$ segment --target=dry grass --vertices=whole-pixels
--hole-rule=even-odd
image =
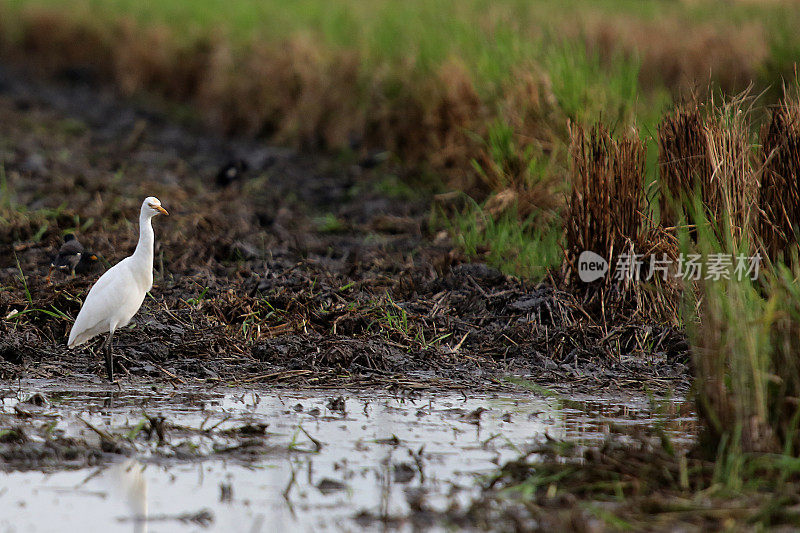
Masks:
[[[748,99],[746,94],[719,105],[712,100],[706,105],[688,104],[663,119],[658,131],[659,165],[662,187],[660,204],[662,226],[673,227],[681,220],[693,227],[697,222],[686,204],[693,198],[699,198],[705,210],[704,219],[714,221],[719,241],[740,243],[744,239],[752,239],[758,174],[753,166],[750,113],[746,106]]]
[[[660,178],[662,190],[660,202],[661,222],[664,227],[673,227],[682,221],[689,225],[691,233],[695,236],[696,214],[689,206],[693,199],[699,199],[703,209],[702,222],[711,221],[717,241],[738,247],[745,242],[760,245],[765,255],[774,261],[790,261],[797,238],[796,228],[800,214],[800,101],[788,91],[782,102],[771,109],[768,122],[761,130],[760,144],[751,136],[754,129],[749,97],[745,94],[718,105],[713,100],[703,105],[695,103],[684,105],[662,120],[658,133]]]
[[[690,252],[750,257],[760,253],[770,259],[766,267],[762,265],[757,280],[739,279],[732,271],[730,279],[702,280],[686,316],[697,314],[698,321],[689,321],[687,328],[692,345],[698,413],[704,424],[703,444],[709,454],[800,452],[800,387],[798,358],[800,331],[800,291],[796,288],[798,272],[787,269],[782,263],[794,264],[797,258],[796,237],[798,194],[797,174],[800,167],[800,105],[788,92],[782,103],[774,108],[761,134],[760,148],[752,137],[751,114],[740,97],[722,105],[709,104],[702,110],[696,106],[666,119],[662,125],[660,137],[662,173],[666,188],[684,201],[697,194],[695,205],[686,202],[682,216],[693,224],[693,242],[686,242]]]
[[[365,152],[377,148],[389,150],[411,167],[431,169],[450,188],[468,191],[480,201],[493,192],[517,197],[523,215],[543,193],[488,183],[473,166],[496,120],[509,125],[518,137],[520,147],[532,147],[548,155],[569,144],[566,116],[592,123],[601,112],[608,119],[626,122],[652,98],[661,101],[665,87],[677,94],[708,85],[710,78],[726,91],[737,90],[760,77],[769,52],[768,15],[742,26],[732,14],[715,22],[686,20],[697,9],[686,6],[615,10],[600,6],[572,4],[565,10],[526,8],[520,12],[504,3],[486,11],[482,6],[465,5],[441,30],[455,32],[453,42],[423,33],[419,50],[387,46],[385,41],[409,39],[404,28],[398,35],[371,35],[388,22],[369,10],[347,23],[364,24],[369,38],[354,39],[351,47],[326,40],[325,31],[306,20],[273,36],[258,33],[259,23],[244,38],[237,35],[234,19],[207,28],[202,22],[192,29],[178,28],[159,8],[106,10],[84,5],[71,12],[62,5],[32,2],[3,8],[3,18],[16,21],[1,26],[0,43],[6,55],[50,72],[80,68],[130,93],[147,92],[195,107],[208,125],[228,133],[268,136],[277,142],[315,149],[354,147]],[[479,25],[497,42],[471,42],[472,30],[461,26],[461,17],[480,17]],[[399,11],[412,26],[421,14],[412,9]],[[544,17],[554,29],[552,36],[535,23]],[[192,11],[179,2],[169,7]]]
[[[719,106],[712,104],[715,114],[706,128],[707,152],[712,173],[710,181],[705,188],[704,202],[711,214],[716,216],[715,220],[726,220],[721,230],[727,232],[736,244],[752,237],[755,196],[758,186],[758,174],[752,166],[752,143],[750,137],[751,128],[748,111],[744,109],[745,99],[741,97]]]
[[[639,79],[644,87],[650,89],[665,86],[677,96],[688,92],[708,89],[711,82],[728,94],[734,94],[746,89],[759,75],[759,69],[769,54],[768,40],[763,26],[757,22],[734,26],[705,23],[691,23],[678,18],[644,21],[626,15],[613,18],[599,17],[585,21],[585,32],[589,46],[598,50],[603,58],[612,58],[620,51],[638,58],[641,64]]]
[[[467,510],[470,523],[487,530],[532,531],[729,531],[796,530],[800,524],[798,512],[800,481],[796,461],[781,455],[755,454],[709,458],[682,449],[659,424],[652,424],[660,427],[634,431],[612,428],[610,437],[601,446],[578,446],[552,441],[502,465],[496,474],[487,481],[481,495]],[[536,526],[525,529],[520,524]]]
[[[662,190],[660,201],[661,221],[666,228],[677,225],[682,215],[677,209],[686,200],[685,196],[702,190],[702,184],[710,182],[710,177],[712,173],[707,155],[707,146],[703,117],[699,105],[690,105],[676,110],[673,115],[665,117],[661,123],[658,132],[659,154],[659,173]]]
[[[588,134],[578,125],[573,129],[572,136],[573,188],[569,203],[569,212],[566,237],[568,263],[575,265],[581,252],[590,250],[605,258],[613,265],[620,254],[641,249],[647,219],[644,178],[645,144],[636,137],[627,137],[620,140],[614,140],[606,128],[600,125]]]
[[[634,135],[615,140],[602,125],[587,133],[580,127],[573,128],[571,150],[573,178],[573,187],[568,203],[566,222],[565,278],[576,290],[584,295],[584,307],[607,324],[621,317],[632,317],[641,312],[651,320],[655,318],[675,319],[680,293],[672,279],[650,268],[653,260],[674,259],[677,255],[675,240],[654,224],[649,203],[645,194],[644,169],[646,150],[644,142]],[[583,285],[577,278],[578,258],[583,251],[592,251],[608,261],[610,271],[598,281]]]
[[[351,135],[363,128],[364,115],[357,107],[358,99],[351,93],[360,89],[359,59],[353,54],[326,55],[309,39],[299,37],[278,46],[252,46],[245,54],[239,54],[223,42],[216,43],[211,50],[209,63],[202,77],[203,81],[191,97],[204,116],[216,129],[228,133],[269,136],[285,144],[293,143],[303,147],[320,148],[346,145]]]
[[[758,194],[759,209],[759,234],[769,257],[790,260],[789,247],[797,244],[797,225],[800,221],[800,160],[800,101],[787,95],[781,104],[772,109],[769,125],[762,129],[759,162],[762,166],[761,182]]]
[[[440,65],[435,76],[419,80],[411,66],[366,73],[361,54],[351,50],[327,50],[303,33],[280,43],[253,42],[236,48],[226,39],[212,34],[180,41],[168,27],[155,25],[144,28],[123,16],[108,26],[68,17],[49,10],[31,9],[24,12],[20,40],[3,42],[6,55],[48,74],[72,70],[110,82],[128,94],[147,93],[194,105],[208,125],[224,133],[268,137],[277,142],[315,150],[354,146],[366,149],[377,147],[399,154],[410,167],[424,164],[441,173],[452,188],[476,191],[486,187],[474,172],[471,162],[479,151],[480,138],[485,134],[490,115],[464,66],[455,60]]]

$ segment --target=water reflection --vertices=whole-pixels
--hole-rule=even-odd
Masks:
[[[660,424],[678,441],[689,441],[694,418],[690,412],[682,412],[679,400],[656,405],[644,398],[589,397],[567,402],[530,395],[481,396],[433,395],[415,401],[375,394],[343,395],[344,402],[337,401],[339,394],[263,390],[258,392],[155,391],[146,395],[132,388],[112,394],[98,390],[60,392],[41,387],[57,416],[57,428],[84,439],[93,434],[77,418],[116,435],[126,435],[147,417],[165,416],[167,423],[164,444],[134,438],[135,457],[109,466],[94,476],[85,472],[12,473],[0,479],[0,508],[9,509],[9,502],[23,502],[0,516],[0,531],[48,531],[41,521],[69,530],[131,531],[146,532],[150,523],[157,530],[253,531],[358,529],[352,518],[364,510],[383,517],[404,516],[410,508],[421,507],[442,510],[452,505],[465,505],[474,493],[477,479],[547,436],[590,443],[602,441],[613,425],[633,427]],[[247,457],[236,454],[237,441],[223,432],[246,424],[254,428],[268,423],[268,433],[250,437],[263,445]],[[176,458],[188,449],[206,460],[189,462]],[[14,400],[3,402],[3,409],[13,413]],[[196,428],[191,433],[179,428]]]
[[[148,533],[148,523],[147,480],[144,474],[146,466],[134,459],[129,459],[112,466],[105,471],[106,482],[110,485],[112,494],[124,502],[130,511],[129,519],[133,524],[133,533]]]

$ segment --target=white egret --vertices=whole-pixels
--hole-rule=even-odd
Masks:
[[[139,241],[133,254],[118,263],[102,275],[90,290],[70,332],[67,348],[73,348],[102,333],[109,333],[104,345],[106,367],[109,379],[113,381],[112,337],[116,329],[126,326],[141,306],[147,292],[151,289],[153,282],[153,261],[154,233],[150,219],[159,214],[169,215],[156,197],[147,197],[141,207],[139,219]]]

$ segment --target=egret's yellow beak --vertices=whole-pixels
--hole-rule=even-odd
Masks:
[[[159,205],[151,205],[152,208],[158,211],[163,214],[168,216],[169,215],[168,211],[161,206]]]

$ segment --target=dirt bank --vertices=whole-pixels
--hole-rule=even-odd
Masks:
[[[0,259],[0,378],[68,376],[99,380],[104,368],[90,346],[67,352],[64,339],[86,293],[103,268],[75,278],[57,274],[52,285],[45,282],[48,266],[65,233],[72,232],[108,266],[132,252],[136,241],[135,216],[143,196],[158,195],[172,215],[156,220],[156,283],[132,327],[115,337],[122,379],[262,383],[315,387],[330,385],[463,388],[506,386],[504,376],[513,372],[544,383],[570,383],[592,388],[619,386],[669,387],[685,382],[686,344],[682,335],[669,326],[640,320],[608,325],[583,311],[577,298],[559,289],[557,281],[537,285],[506,276],[484,265],[465,263],[444,233],[429,225],[430,196],[399,185],[399,168],[372,160],[352,161],[269,147],[250,141],[224,139],[170,121],[147,104],[135,104],[82,82],[35,82],[16,72],[0,68],[0,159],[3,171],[0,241],[7,252]]]

